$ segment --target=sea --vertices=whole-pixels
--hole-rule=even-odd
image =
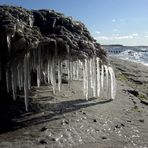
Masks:
[[[113,56],[118,58],[121,59],[130,61],[140,63],[144,65],[148,66],[148,49],[147,45],[146,47],[140,47],[142,46],[138,47],[137,46],[135,47],[119,46],[107,46],[106,50],[107,48],[109,55],[109,56]]]

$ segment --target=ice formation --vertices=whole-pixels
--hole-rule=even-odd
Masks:
[[[0,17],[4,15],[2,11],[9,11],[6,14],[12,24],[6,28],[4,39],[5,43],[1,48],[7,49],[6,58],[1,57],[0,62],[0,81],[2,78],[2,72],[5,71],[5,80],[7,92],[13,94],[13,99],[16,100],[17,96],[17,91],[24,90],[24,99],[26,111],[30,108],[28,104],[29,92],[31,88],[32,72],[34,73],[32,77],[36,77],[36,85],[39,87],[44,83],[52,86],[53,94],[60,93],[62,90],[62,79],[64,74],[66,73],[69,87],[70,87],[73,80],[81,80],[82,77],[83,85],[83,94],[87,100],[91,97],[102,97],[106,96],[109,98],[114,99],[116,94],[116,84],[114,72],[110,66],[108,62],[106,53],[102,47],[91,37],[88,31],[84,25],[80,22],[74,21],[70,18],[65,17],[61,14],[57,13],[53,11],[46,10],[42,10],[30,12],[20,8],[14,7],[10,7],[2,6],[0,9]],[[13,11],[19,15],[22,14],[25,16],[19,16],[20,18],[15,18],[15,14],[12,18],[13,13],[9,15]],[[13,9],[10,12],[9,9]],[[6,25],[0,27],[0,29]],[[3,34],[0,34],[1,35],[3,38]],[[18,13],[20,11],[23,13]],[[35,29],[38,27],[40,29]],[[16,22],[16,24],[12,23]]]
[[[40,59],[37,63],[32,64],[30,58],[34,58],[35,57],[30,57],[30,53],[26,53],[24,59],[24,63],[22,67],[18,66],[21,64],[19,64],[15,67],[11,67],[11,72],[8,70],[6,70],[6,75],[7,91],[10,92],[10,82],[12,85],[12,89],[14,101],[16,99],[17,93],[16,95],[17,87],[18,87],[20,91],[23,87],[24,89],[25,102],[26,110],[28,110],[28,97],[31,84],[30,74],[32,69],[36,69],[37,73],[37,86],[40,87],[41,83],[42,77],[44,77],[44,81],[49,80],[47,82],[52,85],[53,90],[53,94],[55,94],[58,89],[59,93],[61,91],[62,81],[62,67],[64,62],[61,61],[61,59],[48,59],[47,65],[44,66],[48,69],[46,69],[46,74],[43,70],[43,67],[40,65],[43,65],[43,60]],[[66,60],[67,64],[65,64],[67,70],[68,76],[69,85],[70,85],[70,81],[75,80],[79,80],[80,76],[79,71],[82,70],[83,72],[83,92],[86,99],[90,98],[92,92],[94,98],[95,97],[99,97],[101,91],[105,91],[105,93],[109,93],[108,96],[111,96],[112,99],[114,99],[116,94],[115,91],[116,88],[115,77],[113,70],[110,66],[104,65],[102,65],[101,61],[102,60],[95,56],[91,59],[89,57],[83,60],[83,67],[81,67],[81,63],[79,60],[71,62],[72,61]],[[110,82],[111,87],[109,89],[109,80]],[[56,83],[56,78],[58,83],[57,85]],[[24,86],[21,86],[23,82]],[[11,77],[8,76],[11,74]],[[111,91],[107,90],[111,89]],[[29,66],[31,65],[32,67]],[[23,71],[22,69],[23,66]],[[57,76],[56,74],[57,71]]]

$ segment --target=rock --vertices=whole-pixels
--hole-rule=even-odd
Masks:
[[[140,122],[144,122],[144,119],[139,119]]]
[[[94,118],[93,122],[97,122],[96,118],[95,120]]]
[[[131,122],[131,120],[127,120],[127,122]]]
[[[130,78],[130,80],[137,84],[142,84],[145,83],[139,80],[135,80],[134,78]]]
[[[85,111],[84,113],[83,111],[83,115],[86,115]]]
[[[140,102],[146,105],[148,105],[148,100],[140,100]]]
[[[68,126],[69,122],[68,120],[63,120],[61,124],[63,125],[67,124]]]
[[[139,93],[137,90],[128,90],[128,92],[136,97],[140,94]]]
[[[132,102],[135,104],[137,104],[137,102],[135,101]]]
[[[122,123],[120,124],[118,124],[114,127],[116,128],[120,128],[126,126]]]
[[[104,140],[108,138],[104,136],[100,137]]]
[[[40,144],[47,144],[47,141],[45,139],[41,139],[40,142]]]
[[[122,122],[121,125],[123,128],[125,126]]]
[[[47,127],[43,127],[43,129],[42,127],[40,131],[42,131],[42,132],[47,130],[48,128]]]
[[[121,128],[121,126],[120,125],[116,125],[115,128]]]

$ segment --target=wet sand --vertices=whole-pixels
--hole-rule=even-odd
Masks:
[[[31,107],[33,108],[29,113],[22,112],[15,116],[11,116],[11,120],[14,125],[8,130],[1,130],[0,139],[0,148],[40,148],[61,148],[59,147],[68,148],[96,148],[100,147],[107,148],[109,147],[114,148],[120,148],[124,147],[131,148],[133,147],[140,148],[148,147],[148,111],[147,107],[148,95],[148,67],[139,64],[113,58],[109,60],[115,69],[117,81],[117,94],[116,99],[112,101],[108,98],[108,100],[103,98],[90,98],[87,102],[82,93],[82,81],[73,81],[70,90],[66,84],[63,84],[62,93],[54,95],[52,93],[52,89],[47,86],[43,86],[40,88],[33,88],[31,95]],[[9,114],[6,111],[3,116]],[[21,101],[20,106],[21,108]]]

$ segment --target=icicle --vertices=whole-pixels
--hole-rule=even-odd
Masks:
[[[104,81],[104,67],[105,66],[101,65],[101,87],[103,91]]]
[[[83,65],[83,93],[86,99],[88,100],[89,94],[90,79],[90,72],[89,74],[90,70],[89,71],[90,67],[89,63],[87,59],[85,59]]]
[[[73,80],[77,79],[76,78],[76,62],[73,62],[73,63],[72,67],[73,65],[72,70]]]
[[[101,86],[103,92],[104,82],[104,65],[101,65]]]
[[[41,73],[41,49],[39,47],[38,52],[38,59],[37,72],[37,86],[40,87]]]
[[[29,53],[27,53],[24,58],[24,92],[25,98],[24,96],[25,102],[25,106],[27,112],[28,110],[28,92],[29,94],[28,89],[28,82],[29,68]]]
[[[37,57],[37,51],[34,49],[33,48],[32,55],[33,53],[32,62],[32,69],[35,70],[36,70],[37,65],[36,62],[38,58]]]
[[[53,90],[53,94],[55,94],[56,90],[56,84],[55,71],[55,61],[53,57],[51,67],[51,82]]]
[[[85,61],[84,59],[83,68],[83,94],[85,97],[86,93],[86,78],[85,65]]]
[[[29,15],[29,26],[32,27],[33,27],[33,16],[31,15]]]
[[[70,88],[70,61],[68,57],[67,63],[67,67],[68,79],[68,85]]]
[[[7,90],[8,94],[10,91],[10,84],[9,71],[10,70],[6,69],[6,82]]]
[[[57,93],[56,92],[56,71],[55,70],[57,62],[57,45],[55,45],[55,47],[54,56],[52,57],[51,68],[51,82],[53,90],[53,94]]]
[[[77,80],[81,80],[80,75],[80,71],[83,67],[83,65],[81,61],[79,60],[77,61],[77,65],[76,76]]]
[[[70,64],[70,80],[73,80],[73,61],[71,61]]]
[[[31,80],[30,67],[29,61],[30,57],[29,59],[30,55],[28,55],[28,88],[30,91],[31,87]]]
[[[88,70],[87,63],[87,59],[85,59],[85,90],[86,88],[85,92],[85,96],[88,101],[88,72],[87,74]]]
[[[96,97],[97,85],[97,79],[96,75],[97,77],[96,72],[96,56],[94,56],[93,59],[92,70],[93,68],[93,76],[92,74],[93,78],[92,76],[93,83],[92,81],[93,85],[93,96]]]
[[[116,91],[116,84],[115,75],[113,70],[109,65],[108,69],[109,75],[110,73],[111,86],[111,99],[115,99]]]
[[[90,78],[91,88],[93,88],[93,66],[92,65],[93,63],[91,58],[89,62],[90,66]]]
[[[17,82],[15,78],[16,78],[16,75],[14,67],[12,67],[11,71],[11,75],[12,85],[13,99],[16,100],[16,84]]]
[[[97,94],[99,98],[100,94],[100,66],[99,61],[100,63],[99,58],[97,58]]]
[[[11,36],[9,35],[6,36],[8,51],[8,52],[10,56],[11,50]]]
[[[79,69],[78,71],[79,66],[78,68],[78,62],[76,61],[74,62],[73,63],[73,78],[74,80],[78,80],[78,76],[79,78],[78,74],[79,76]]]
[[[40,81],[41,77],[40,66],[38,64],[37,69],[37,86],[40,87]]]
[[[24,86],[24,71],[22,67],[20,67],[20,87],[23,88]]]
[[[108,94],[108,88],[109,90],[108,85],[108,79],[109,81],[108,72],[108,68],[105,64],[104,66],[105,70],[106,82],[106,88],[105,86],[106,90],[106,97]]]
[[[52,27],[55,27],[56,22],[56,18],[55,20],[54,18],[53,25]]]
[[[47,76],[46,78],[46,73],[47,72],[43,71],[43,75],[44,83],[47,84],[47,79],[46,81]]]
[[[21,78],[20,74],[21,76],[20,72],[20,65],[18,63],[17,70],[18,78],[18,82],[19,90],[21,90],[21,79],[20,76]]]
[[[76,61],[76,80],[80,79],[79,78],[79,61]]]
[[[62,81],[61,79],[62,75],[61,68],[61,62],[62,61],[58,60],[58,89],[60,93],[61,89],[61,85]]]
[[[49,84],[50,82],[50,72],[51,74],[50,70],[50,66],[51,62],[49,58],[48,60],[47,71],[47,79]]]
[[[86,64],[87,68],[87,94],[86,98],[88,101],[89,96],[90,84],[90,67],[89,60],[87,60],[87,66]]]
[[[67,56],[67,67],[68,81],[68,87],[70,87],[70,79],[71,81],[70,72],[70,50],[68,46],[67,53],[68,53]]]
[[[22,90],[24,84],[23,83],[23,69],[20,64],[18,64],[17,69],[17,75],[18,83],[17,83],[20,91],[21,90]]]

